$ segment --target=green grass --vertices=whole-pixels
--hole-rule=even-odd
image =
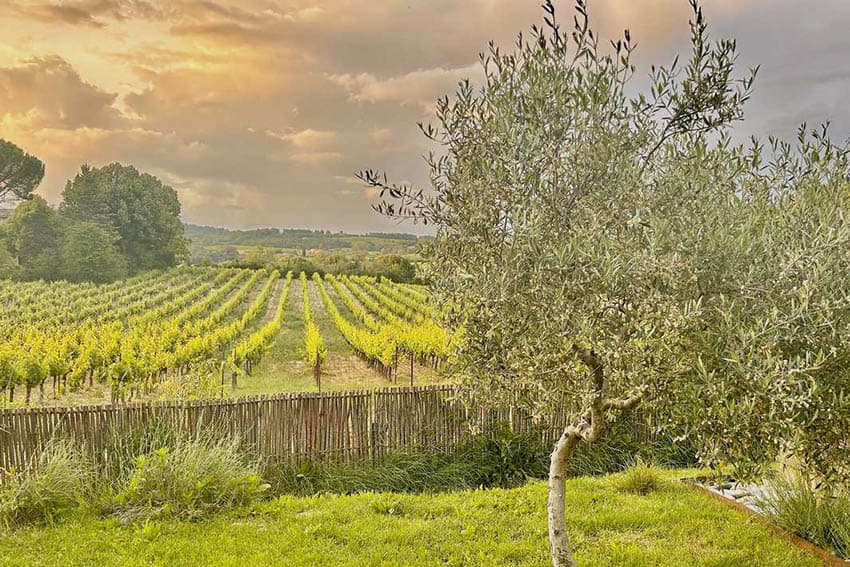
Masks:
[[[365,494],[350,496],[287,497],[217,516],[205,522],[160,521],[122,526],[118,520],[80,517],[50,527],[26,528],[0,535],[0,565],[159,565],[188,566],[285,565],[290,566],[381,565],[515,565],[544,566],[548,564],[545,514],[546,484],[537,481],[518,489],[476,491],[434,495]],[[568,481],[568,525],[580,566],[712,566],[813,567],[821,564],[746,515],[674,481],[645,496],[625,493],[618,489],[622,475],[599,478],[582,478]]]

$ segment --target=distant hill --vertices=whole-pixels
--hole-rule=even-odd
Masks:
[[[216,261],[224,261],[237,258],[258,249],[270,249],[279,254],[286,255],[314,255],[325,252],[333,252],[341,254],[390,254],[407,255],[416,254],[421,244],[431,238],[402,233],[381,233],[351,234],[321,230],[267,228],[248,230],[232,230],[223,228],[185,224],[185,235],[190,241],[190,250],[194,261],[205,259]]]

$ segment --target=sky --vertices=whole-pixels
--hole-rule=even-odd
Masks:
[[[478,56],[490,39],[508,49],[518,33],[543,20],[538,0],[201,0],[0,0],[0,135],[44,160],[48,172],[37,192],[56,205],[65,184],[85,162],[98,167],[118,160],[153,174],[178,191],[186,222],[234,228],[303,227],[359,232],[388,231],[422,232],[423,228],[382,218],[370,209],[376,195],[353,177],[359,169],[385,169],[392,179],[425,185],[428,177],[422,156],[430,149],[416,125],[431,118],[436,97],[452,93],[459,79],[480,79]],[[801,121],[817,124],[831,119],[833,137],[843,141],[850,135],[850,0],[703,0],[712,37],[737,38],[742,70],[757,63],[762,67],[743,124],[736,126],[736,137],[775,135],[791,139]],[[602,37],[616,38],[628,27],[637,47],[638,75],[645,76],[651,64],[665,64],[688,49],[688,0],[589,0],[591,22]],[[572,0],[555,1],[562,21],[572,18]]]

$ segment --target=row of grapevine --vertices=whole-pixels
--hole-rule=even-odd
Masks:
[[[338,295],[346,304],[352,313],[359,314],[358,319],[374,322],[374,328],[363,328],[351,322],[342,315],[327,291],[322,280],[318,274],[314,274],[313,278],[317,285],[326,310],[336,327],[358,356],[390,380],[397,358],[397,348],[390,329],[384,326],[379,325],[343,292],[342,287],[334,276],[327,275],[327,280],[336,290]]]
[[[72,390],[109,386],[115,399],[126,399],[154,389],[161,395],[160,384],[171,380],[188,383],[225,361],[236,372],[251,373],[280,331],[294,276],[290,273],[283,282],[279,273],[228,268],[185,268],[147,273],[125,281],[104,285],[34,282],[16,285],[0,280],[0,389],[13,401],[16,387],[26,388],[26,400],[52,383],[54,398]],[[437,366],[448,356],[453,343],[419,290],[372,278],[328,275],[325,280],[317,274],[312,275],[324,306],[337,329],[358,355],[389,378],[405,358]],[[327,355],[325,340],[314,320],[309,278],[303,273],[299,275],[303,318],[302,357],[315,371],[318,384]]]
[[[302,289],[302,300],[303,312],[304,334],[303,351],[304,359],[310,367],[314,369],[314,374],[317,385],[321,390],[321,367],[325,360],[327,354],[327,350],[322,337],[313,319],[309,297],[307,276],[305,272],[301,272],[299,277]]]
[[[207,324],[202,327],[207,333],[196,335],[175,352],[174,361],[177,366],[183,366],[212,356],[236,338],[264,309],[272,290],[280,276],[279,271],[274,271],[270,276],[258,295],[243,314],[238,318],[226,325],[219,326],[210,332],[210,328]],[[232,305],[240,304],[247,296],[246,287],[210,316],[221,322],[221,311],[232,309]],[[252,280],[257,282],[256,278],[263,272],[256,272]]]
[[[91,319],[120,318],[122,310],[128,309],[147,298],[160,292],[168,285],[179,285],[193,278],[201,278],[200,274],[179,273],[168,276],[164,274],[135,283],[124,288],[105,288],[99,293],[92,291],[82,294],[71,294],[63,300],[52,294],[47,293],[32,298],[25,309],[18,309],[16,313],[4,313],[5,319],[0,324],[7,329],[19,329],[23,327],[31,327],[45,329],[60,326],[72,326]]]
[[[379,282],[379,290],[386,296],[390,298],[395,302],[413,311],[423,318],[437,318],[436,313],[432,307],[428,305],[427,300],[423,300],[408,293],[404,292],[403,288],[382,277]]]
[[[19,324],[23,321],[37,320],[39,315],[50,314],[51,310],[77,304],[101,304],[103,299],[115,297],[117,292],[122,296],[141,288],[149,287],[166,278],[170,279],[175,275],[162,272],[150,272],[127,280],[106,285],[84,284],[72,284],[65,282],[16,282],[15,286],[7,285],[0,291],[0,306],[4,307],[0,313],[0,320],[14,321]]]
[[[372,284],[365,284],[362,279],[358,282],[348,277],[342,277],[343,284],[369,312],[377,315],[391,330],[399,351],[412,356],[422,364],[437,367],[448,358],[454,347],[453,336],[433,319],[426,318],[413,322],[398,315],[397,311],[406,312],[390,301],[386,296],[376,292],[369,293]]]
[[[345,288],[335,276],[331,274],[327,274],[324,280],[331,284],[339,298],[340,298],[348,309],[356,318],[360,323],[366,326],[369,330],[376,331],[380,327],[380,323],[349,294],[345,292]]]
[[[416,324],[423,322],[426,319],[419,309],[409,307],[402,302],[395,299],[380,287],[376,285],[376,279],[368,277],[348,277],[353,284],[358,286],[375,301],[391,313],[390,319],[402,319],[411,323]]]
[[[88,335],[99,338],[101,333],[94,332],[95,326],[93,320],[85,320],[81,326],[64,322],[45,329],[40,325],[18,325],[3,332],[4,340],[0,348],[0,388],[9,389],[10,399],[14,394],[14,386],[20,385],[26,386],[28,398],[32,388],[36,386],[43,389],[44,380],[49,377],[54,378],[54,390],[59,379],[67,380],[75,362],[85,350],[80,344],[80,338]],[[151,298],[164,297],[173,292],[175,288],[165,288],[166,281],[161,274],[155,277],[136,279],[149,284],[155,284],[151,290],[140,296],[130,293],[145,308]],[[137,304],[122,302],[120,312],[129,313]],[[108,336],[122,325],[116,322],[107,325],[108,330],[102,335]],[[184,281],[187,275],[180,272],[176,279]],[[114,291],[116,286],[100,286]],[[63,288],[70,284],[59,284]]]
[[[250,374],[253,366],[260,361],[274,338],[280,331],[283,322],[285,307],[287,303],[293,275],[291,271],[286,276],[283,290],[280,297],[274,317],[257,331],[236,345],[229,356],[228,360],[234,368],[239,368]]]

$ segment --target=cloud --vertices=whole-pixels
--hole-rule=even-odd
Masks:
[[[107,26],[109,21],[120,21],[130,18],[148,18],[161,17],[163,12],[152,3],[144,0],[82,0],[59,2],[31,2],[8,0],[0,5],[0,7],[5,7],[19,17],[33,19],[46,24],[103,28]]]
[[[324,150],[334,146],[337,141],[338,137],[337,133],[332,131],[321,131],[308,128],[297,132],[289,133],[280,133],[270,130],[266,130],[266,134],[273,138],[290,143],[293,147],[299,150],[317,151]]]
[[[19,122],[31,129],[48,127],[73,128],[84,126],[95,127],[107,127],[119,124],[122,120],[121,115],[113,105],[117,94],[109,93],[84,81],[69,63],[61,57],[54,56],[29,58],[18,65],[0,69],[0,111],[0,115],[7,124]]]
[[[298,162],[310,164],[318,164],[324,162],[339,160],[342,156],[342,154],[338,152],[306,152],[302,153],[295,153],[290,156],[291,160]]]
[[[370,73],[330,75],[330,79],[345,88],[353,100],[360,102],[398,102],[404,104],[415,104],[427,111],[431,110],[436,99],[440,96],[453,90],[460,81],[471,78],[479,79],[483,74],[479,64],[475,64],[453,69],[437,68],[414,71],[403,75],[381,79]]]
[[[25,14],[30,15],[38,20],[50,23],[59,23],[73,25],[86,25],[96,27],[103,27],[106,25],[94,17],[92,13],[80,7],[72,5],[39,5],[26,9]]]
[[[386,128],[373,128],[369,133],[370,138],[375,145],[382,147],[387,145],[391,141],[392,137],[392,133],[390,129]]]

